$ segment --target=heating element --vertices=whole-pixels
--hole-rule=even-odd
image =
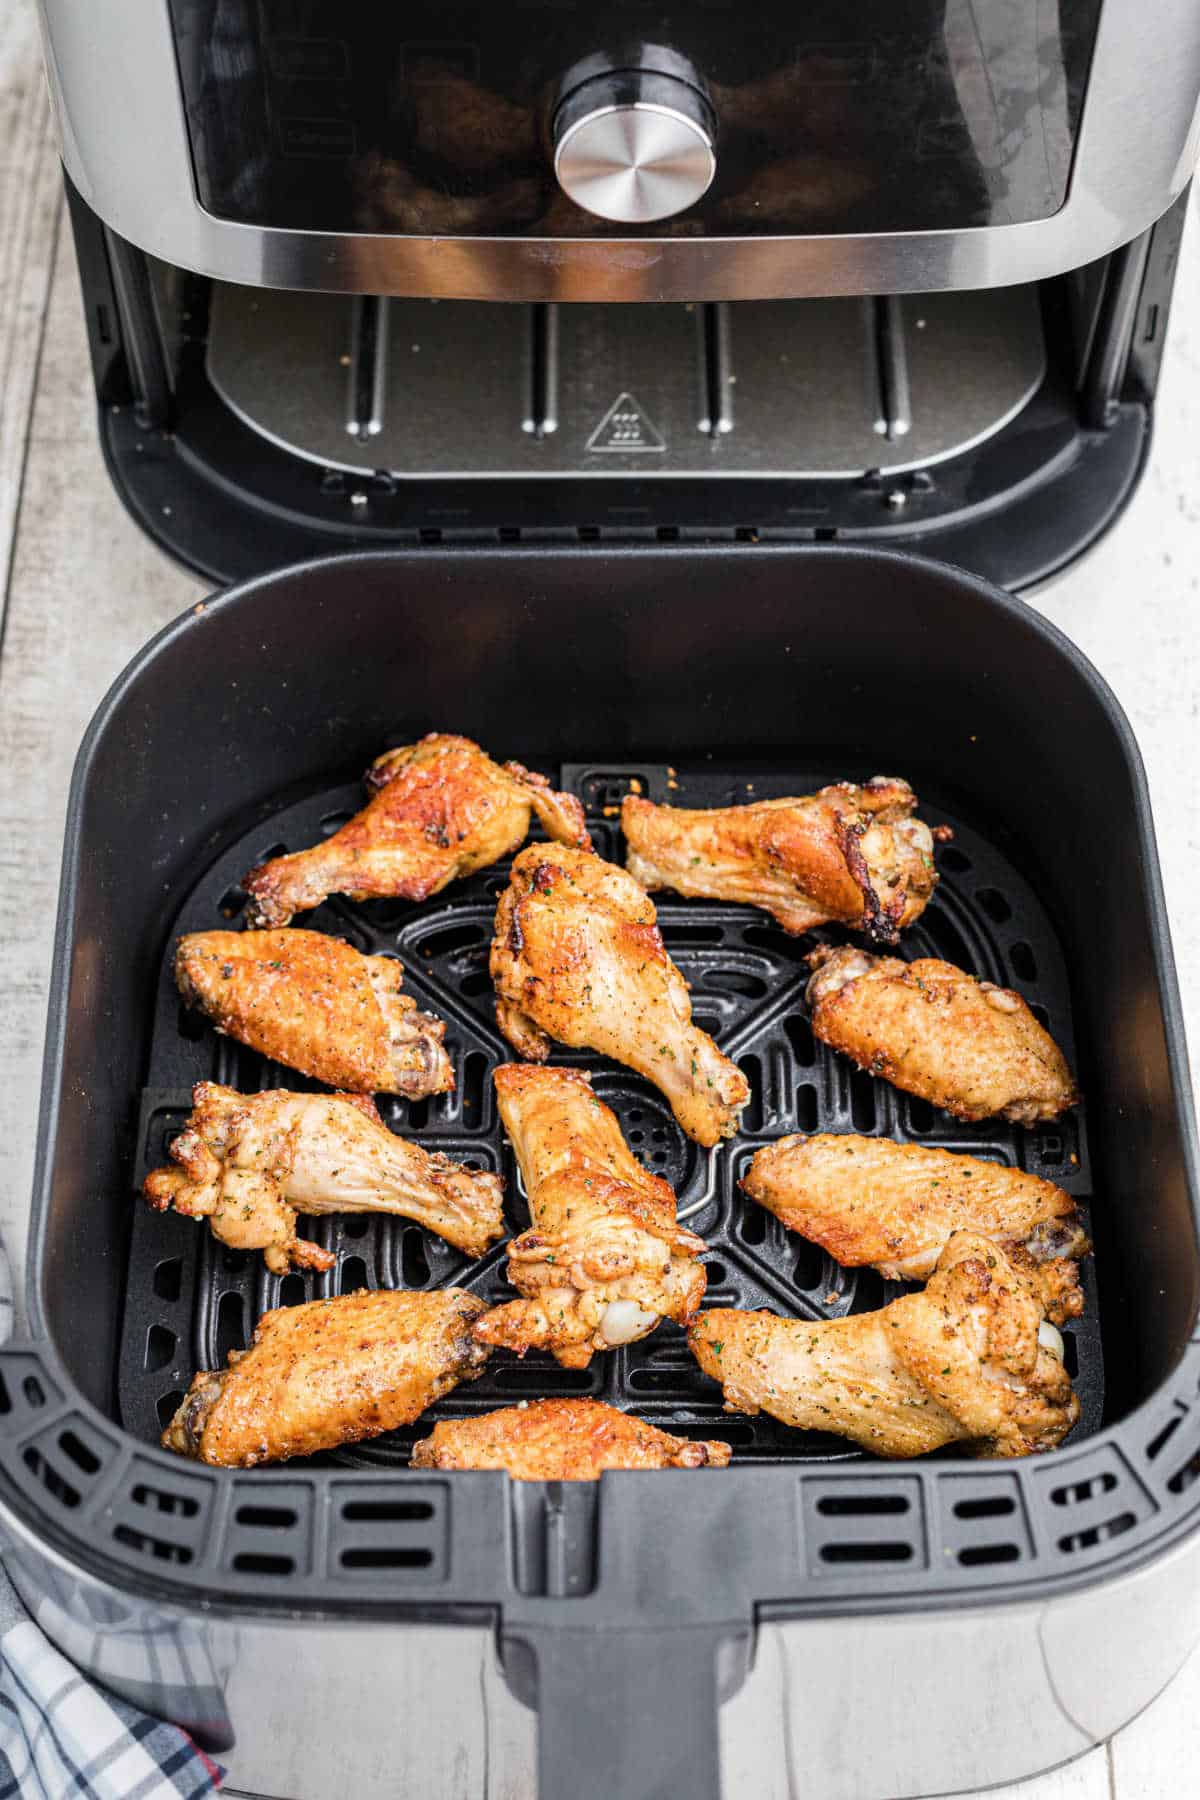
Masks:
[[[330,469],[398,476],[858,476],[932,466],[994,437],[1021,411],[1042,382],[1047,362],[1036,286],[917,296],[702,305],[496,305],[260,291],[217,282],[211,300],[206,370],[213,386],[237,417],[280,448]]]

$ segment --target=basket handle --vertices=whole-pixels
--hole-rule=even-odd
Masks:
[[[552,1629],[522,1632],[519,1642],[536,1660],[536,1705],[538,1716],[538,1800],[691,1800],[720,1800],[718,1654],[728,1634],[708,1625],[662,1629]],[[505,1656],[506,1671],[523,1697],[534,1685],[527,1663],[519,1678],[510,1655]]]

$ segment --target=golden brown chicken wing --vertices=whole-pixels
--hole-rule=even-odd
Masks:
[[[948,962],[921,958],[909,964],[847,947],[821,947],[808,958],[815,971],[807,989],[815,1036],[853,1059],[861,1067],[969,1122],[999,1115],[1022,1125],[1056,1117],[1078,1101],[1078,1093],[1063,1054],[1017,993],[977,979]]]
[[[273,859],[252,871],[242,883],[250,896],[247,922],[260,927],[285,926],[295,913],[313,908],[335,892],[358,900],[392,896],[419,901],[509,854],[527,837],[532,810],[550,836],[586,848],[591,846],[579,800],[551,789],[548,781],[512,761],[501,768],[468,738],[432,733],[415,744],[386,752],[369,769],[364,781],[374,796],[362,811],[328,839],[310,849]]]
[[[632,794],[622,805],[622,826],[628,845],[627,868],[646,889],[668,888],[683,895],[754,904],[765,909],[789,932],[797,934],[833,920],[862,928],[874,942],[895,943],[900,929],[921,915],[937,881],[933,863],[933,832],[914,815],[918,799],[906,782],[879,776],[863,786],[843,782],[801,799],[777,799],[711,810],[692,810],[658,805]]]
[[[497,992],[497,1019],[504,1034],[526,1060],[545,1060],[551,1036],[573,1047],[590,1047],[632,1067],[662,1090],[684,1132],[706,1146],[734,1133],[750,1092],[745,1076],[692,1021],[686,983],[664,948],[653,903],[629,874],[594,855],[564,846],[531,845],[519,854],[497,908],[490,967]]]
[[[1034,1291],[994,1243],[965,1231],[951,1238],[927,1287],[874,1312],[818,1323],[760,1312],[714,1309],[700,1314],[689,1330],[689,1343],[704,1372],[723,1384],[727,1410],[755,1413],[762,1409],[791,1427],[832,1431],[887,1457],[914,1456],[957,1442],[985,1456],[1014,1456],[1054,1448],[1076,1421],[1080,1408],[1062,1361],[1061,1338],[1044,1320]]]
[[[704,1441],[679,1438],[603,1403],[588,1399],[547,1399],[500,1409],[480,1416],[439,1422],[430,1436],[413,1446],[412,1467],[445,1470],[504,1469],[517,1480],[596,1480],[606,1470],[649,1470],[729,1466],[731,1447],[720,1440]]]
[[[516,1350],[549,1349],[564,1367],[586,1368],[594,1352],[643,1338],[665,1317],[684,1323],[699,1307],[706,1287],[705,1268],[695,1259],[706,1250],[705,1242],[676,1224],[676,1197],[666,1181],[649,1173],[628,1150],[616,1117],[593,1093],[588,1075],[580,1070],[503,1065],[494,1072],[499,1111],[520,1163],[534,1227],[508,1244],[508,1278],[524,1297],[491,1310],[475,1327],[482,1341]]]
[[[388,1131],[370,1098],[359,1095],[315,1095],[276,1090],[247,1095],[207,1081],[193,1088],[193,1112],[169,1151],[175,1167],[158,1169],[147,1175],[143,1192],[151,1206],[209,1220],[214,1236],[234,1248],[263,1250],[267,1268],[282,1275],[291,1265],[326,1270],[336,1258],[296,1235],[297,1213],[313,1216],[345,1212],[387,1212],[418,1221],[472,1257],[481,1255],[503,1232],[501,1179],[492,1173],[475,1173]]]
[[[161,1440],[164,1447],[211,1464],[242,1468],[300,1456],[373,1437],[411,1422],[464,1379],[477,1378],[487,1360],[488,1348],[473,1337],[469,1327],[484,1307],[474,1295],[454,1289],[414,1292],[366,1291],[275,1310],[261,1317],[248,1350],[230,1353],[227,1370],[198,1373]]]
[[[744,1190],[791,1229],[819,1244],[845,1267],[873,1266],[891,1280],[927,1280],[952,1233],[966,1230],[1000,1245],[1010,1260],[1036,1278],[1046,1316],[1057,1325],[1081,1313],[1084,1303],[1076,1263],[1090,1249],[1073,1199],[1052,1183],[1027,1172],[944,1150],[862,1135],[786,1136],[756,1153],[741,1184]]]
[[[389,1092],[415,1099],[454,1088],[453,1070],[443,1044],[445,1023],[418,1010],[414,1001],[401,993],[403,970],[395,958],[364,955],[338,939],[304,929],[267,932],[209,931],[181,937],[174,960],[177,985],[187,1001],[203,1010],[219,1030],[268,1057],[333,1086],[355,1092]]]

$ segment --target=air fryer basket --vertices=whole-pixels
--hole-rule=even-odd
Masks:
[[[904,556],[819,548],[797,552],[437,552],[332,560],[266,578],[193,610],[146,649],[109,695],[82,750],[73,787],[48,1043],[30,1271],[30,1341],[0,1353],[0,1498],[43,1538],[121,1587],[242,1607],[498,1619],[513,1682],[542,1700],[544,1770],[601,1744],[641,1781],[665,1754],[652,1720],[691,1681],[715,1702],[715,1645],[748,1635],[755,1616],[1023,1597],[1115,1575],[1190,1528],[1200,1492],[1196,1225],[1186,1067],[1144,782],[1126,722],[1086,661],[1034,613],[960,573]],[[860,1074],[813,1042],[803,1005],[804,949],[752,910],[663,899],[663,937],[691,983],[696,1014],[748,1073],[755,1093],[740,1138],[709,1155],[682,1139],[656,1090],[602,1059],[583,1057],[638,1152],[677,1187],[682,1215],[710,1242],[709,1301],[827,1317],[882,1304],[890,1291],[871,1273],[843,1271],[741,1197],[736,1181],[756,1145],[793,1129],[863,1130],[970,1150],[1049,1175],[1091,1208],[1086,1312],[1067,1343],[1084,1417],[1060,1452],[1024,1463],[876,1463],[836,1439],[727,1415],[672,1326],[577,1373],[501,1355],[433,1414],[460,1415],[539,1393],[595,1393],[683,1434],[727,1436],[736,1460],[727,1474],[606,1477],[599,1487],[521,1486],[496,1475],[431,1478],[404,1467],[419,1426],[354,1450],[247,1475],[188,1465],[153,1446],[194,1368],[218,1366],[269,1306],[361,1286],[468,1285],[488,1298],[505,1293],[503,1246],[475,1264],[402,1219],[329,1219],[313,1233],[338,1254],[330,1275],[277,1278],[182,1217],[149,1215],[133,1191],[188,1109],[191,1082],[211,1076],[245,1087],[300,1083],[182,1012],[169,972],[173,936],[238,917],[240,874],[268,854],[314,841],[359,804],[358,773],[379,749],[433,727],[460,730],[550,773],[583,798],[600,853],[618,855],[617,802],[634,781],[654,798],[704,805],[807,789],[829,777],[903,773],[917,786],[925,818],[955,824],[938,895],[901,953],[942,955],[1023,991],[1076,1061],[1088,1104],[1051,1127],[965,1126]],[[511,1054],[495,1028],[485,961],[500,867],[421,905],[330,902],[302,922],[402,956],[408,992],[448,1021],[457,1091],[426,1104],[389,1103],[388,1121],[429,1145],[505,1171],[512,1229],[525,1208],[491,1098],[490,1070]],[[634,1716],[617,1752],[611,1725],[622,1694]],[[687,1761],[689,1786],[704,1782],[704,1730]],[[663,1778],[683,1779],[676,1744]]]

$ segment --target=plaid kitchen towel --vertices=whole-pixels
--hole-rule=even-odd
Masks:
[[[0,1570],[0,1800],[194,1800],[217,1793],[224,1773],[182,1730],[144,1712],[112,1693],[91,1684],[27,1615],[5,1574]],[[0,1243],[0,1341],[9,1336],[13,1317],[11,1277],[7,1255]]]

